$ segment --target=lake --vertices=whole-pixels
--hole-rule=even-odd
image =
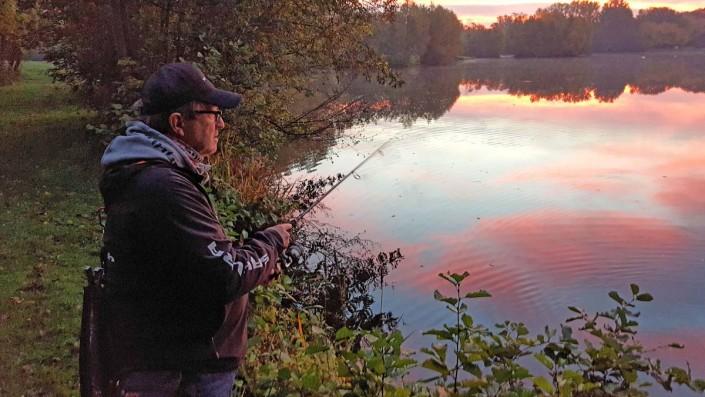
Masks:
[[[403,70],[405,85],[397,90],[361,84],[353,87],[351,95],[364,98],[379,110],[379,119],[347,130],[334,141],[290,145],[281,156],[287,160],[291,179],[346,173],[385,141],[385,147],[323,201],[326,208],[313,214],[316,220],[376,242],[379,251],[400,248],[405,260],[385,279],[383,309],[401,317],[401,326],[413,347],[430,342],[420,332],[452,320],[451,314],[432,298],[434,289],[451,292],[437,274],[441,272],[470,272],[465,290],[487,289],[494,297],[472,304],[471,314],[488,326],[506,319],[525,322],[534,334],[547,325],[555,327],[572,314],[566,308],[572,304],[593,311],[613,308],[608,292],[614,289],[627,296],[631,282],[654,295],[654,302],[641,304],[640,339],[650,348],[680,341],[687,349],[657,353],[669,363],[683,366],[689,360],[697,377],[705,377],[705,203],[705,52],[665,52],[622,55],[597,55],[587,58],[523,60],[507,59],[466,61],[452,66]]]

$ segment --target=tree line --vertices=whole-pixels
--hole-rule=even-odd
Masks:
[[[545,8],[538,9],[533,15],[517,14],[501,16],[490,27],[474,24],[465,27],[463,33],[464,55],[476,57],[498,57],[502,54],[511,54],[517,57],[542,57],[587,55],[593,52],[633,52],[653,49],[676,48],[686,46],[705,47],[705,8],[689,12],[679,12],[666,7],[655,7],[642,10],[635,14],[626,0],[609,0],[601,7],[597,1],[577,0],[570,3],[557,3]]]
[[[425,6],[406,1],[387,18],[376,18],[374,25],[374,33],[370,40],[372,47],[386,59],[392,66],[427,65],[439,65],[453,63],[462,53],[461,35],[463,31],[463,26],[454,12],[437,5]]]

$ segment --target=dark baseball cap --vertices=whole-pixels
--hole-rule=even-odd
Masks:
[[[198,67],[190,63],[174,63],[163,65],[146,81],[142,91],[142,107],[141,114],[150,115],[173,110],[189,102],[196,101],[218,106],[225,109],[238,107],[243,97],[239,94],[216,88],[205,76]]]

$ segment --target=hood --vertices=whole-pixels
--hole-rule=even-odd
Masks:
[[[170,138],[140,121],[129,121],[127,125],[126,134],[113,139],[106,149],[101,159],[101,166],[106,169],[116,165],[142,161],[162,161],[167,162],[179,168],[190,171],[205,178],[210,167],[202,162],[202,157],[194,150]]]

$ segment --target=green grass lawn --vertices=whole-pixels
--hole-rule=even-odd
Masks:
[[[67,87],[53,83],[47,75],[50,65],[39,62],[23,63],[20,81],[0,89],[0,254],[0,396],[78,395],[78,343],[84,267],[97,264],[100,235],[95,213],[101,202],[97,189],[100,145],[95,138],[87,134],[84,127],[91,115],[73,96]]]

